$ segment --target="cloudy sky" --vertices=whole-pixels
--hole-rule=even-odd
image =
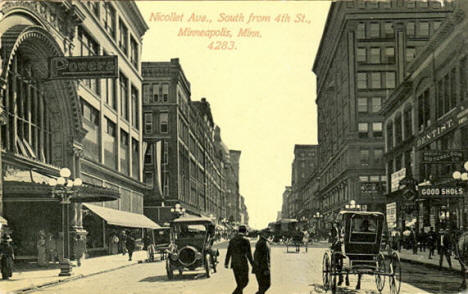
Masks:
[[[138,5],[149,27],[144,39],[142,61],[168,61],[172,58],[179,58],[186,76],[191,83],[192,101],[205,97],[210,102],[215,123],[220,126],[222,138],[229,148],[242,151],[240,165],[240,190],[246,201],[250,217],[250,225],[255,228],[262,228],[275,219],[277,211],[281,209],[282,196],[285,186],[290,185],[294,144],[317,144],[317,122],[315,98],[315,76],[311,70],[323,30],[330,3],[329,1],[174,1],[139,1]],[[186,36],[189,31],[197,36]]]

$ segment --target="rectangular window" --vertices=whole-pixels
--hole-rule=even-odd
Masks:
[[[383,162],[383,154],[384,152],[382,148],[377,148],[375,149],[374,150],[374,162],[377,164],[379,164]]]
[[[438,30],[441,24],[441,22],[439,21],[437,21],[432,24],[433,29],[433,33]]]
[[[391,150],[393,147],[393,124],[390,122],[387,123],[386,132],[386,140],[387,150]]]
[[[369,37],[372,38],[379,38],[380,36],[380,23],[370,23],[369,28]]]
[[[371,112],[373,113],[377,113],[381,110],[382,104],[382,98],[380,97],[373,97],[371,101],[372,105],[371,108]]]
[[[144,132],[147,134],[151,134],[153,131],[153,114],[151,113],[144,113]]]
[[[410,108],[407,109],[406,108],[403,114],[404,118],[404,132],[405,140],[412,136],[412,109]]]
[[[406,50],[406,62],[411,62],[415,59],[416,55],[416,48],[412,47],[407,47]]]
[[[381,49],[379,48],[370,48],[370,54],[369,61],[370,63],[377,64],[381,62]]]
[[[369,150],[366,148],[361,148],[360,151],[360,164],[364,166],[365,166],[369,165]]]
[[[379,72],[373,72],[369,75],[371,75],[371,88],[373,89],[377,89],[382,88],[381,77],[381,73]]]
[[[415,8],[416,6],[415,0],[406,0],[406,4],[407,8]]]
[[[382,122],[374,122],[373,121],[372,126],[373,137],[380,138],[383,136],[383,131]]]
[[[419,25],[418,36],[424,37],[428,37],[429,35],[429,23],[427,22],[419,22]]]
[[[388,88],[395,88],[396,84],[395,78],[396,80],[396,76],[395,72],[386,72],[385,75],[386,84],[385,87]]]
[[[115,35],[116,27],[116,13],[111,3],[107,2],[105,4],[104,2],[105,8],[104,27],[111,37],[114,39],[116,38],[116,33]]]
[[[139,128],[139,114],[138,91],[132,84],[131,91],[131,100],[132,114],[131,123],[134,128],[137,129]]]
[[[365,39],[365,31],[366,27],[365,23],[360,23],[357,25],[356,34],[356,38],[359,39]]]
[[[144,156],[144,162],[145,164],[149,164],[153,163],[153,144],[151,143],[150,142],[147,148],[146,152]]]
[[[143,84],[143,102],[144,104],[148,104],[150,103],[151,93],[151,85],[147,84]]]
[[[408,36],[413,37],[415,34],[415,23],[413,22],[410,22],[406,23],[406,33]]]
[[[139,180],[140,176],[140,161],[139,146],[139,142],[134,138],[132,138],[132,178]]]
[[[427,8],[428,6],[428,1],[430,0],[422,0],[418,1],[418,3],[419,7],[423,8]]]
[[[160,85],[158,84],[153,84],[153,103],[155,103],[159,102],[160,96],[161,95],[160,92]]]
[[[153,185],[153,173],[151,172],[145,172],[144,181],[145,184],[149,185]]]
[[[369,131],[368,127],[368,123],[358,123],[358,128],[359,138],[368,138],[369,136],[368,131]]]
[[[78,28],[78,39],[80,43],[79,46],[80,56],[94,56],[99,55],[99,44],[93,38],[90,34],[83,29],[80,25]],[[85,86],[91,90],[99,96],[101,91],[100,86],[100,79],[83,79],[82,82]]]
[[[123,19],[119,19],[119,48],[123,51],[125,55],[128,55],[128,29],[122,20]]]
[[[361,73],[357,73],[357,88],[360,89],[366,89],[367,87],[367,73],[359,72]]]
[[[402,131],[403,133],[402,124],[402,117],[400,114],[396,116],[395,121],[395,137],[396,145],[398,145],[402,142],[403,136]]]
[[[162,102],[168,102],[169,90],[169,85],[167,84],[163,84],[162,87]]]
[[[358,98],[358,112],[363,113],[367,113],[368,111],[368,98],[366,97],[362,97]]]
[[[83,143],[86,148],[84,148],[84,156],[89,159],[99,162],[100,158],[100,144],[99,111],[93,107],[87,102],[81,98],[81,105],[83,120],[83,125],[87,132],[83,139]]]
[[[125,175],[129,175],[129,137],[128,133],[123,130],[121,130],[120,137],[120,164],[121,172],[125,174]]]
[[[168,113],[166,112],[161,112],[159,116],[159,129],[161,133],[167,133],[168,131]]]
[[[367,61],[366,52],[366,48],[357,48],[357,62],[365,62]]]
[[[380,8],[391,8],[391,0],[380,0],[379,3]]]
[[[391,64],[395,63],[395,48],[393,47],[386,47],[385,50],[385,62],[387,63],[391,63]]]
[[[393,25],[391,22],[385,22],[384,25],[384,29],[385,37],[392,37],[394,36],[394,32]]]
[[[128,94],[129,96],[128,89],[128,80],[121,72],[120,75],[120,113],[121,117],[128,121],[129,119],[129,107]]]
[[[117,169],[117,156],[116,147],[117,145],[115,141],[116,141],[116,124],[109,119],[107,118],[105,119],[106,125],[105,132],[103,140],[104,146],[104,164],[109,167],[113,169]]]
[[[138,44],[136,40],[132,37],[130,39],[130,60],[133,65],[137,68],[138,68],[139,56]]]

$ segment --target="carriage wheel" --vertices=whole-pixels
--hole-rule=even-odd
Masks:
[[[323,286],[326,292],[328,290],[330,286],[331,270],[331,265],[330,258],[328,254],[329,253],[325,253],[323,257],[322,268],[322,272]]]
[[[206,273],[206,277],[209,278],[210,278],[210,267],[208,254],[205,254],[204,260],[204,264]]]
[[[337,276],[338,267],[337,264],[337,260],[336,255],[332,253],[331,262],[331,290],[332,294],[335,294],[337,291],[337,280],[336,282]]]
[[[168,280],[172,280],[173,278],[173,270],[171,265],[170,262],[169,258],[167,258],[166,261],[166,268]]]
[[[386,273],[385,259],[382,253],[379,253],[379,255],[377,255],[376,266],[375,280],[376,282],[377,290],[381,293],[385,285],[385,275],[380,275]]]
[[[398,294],[400,290],[401,284],[401,265],[399,255],[395,252],[394,252],[391,257],[389,267],[391,276],[389,278],[390,293],[393,294]]]

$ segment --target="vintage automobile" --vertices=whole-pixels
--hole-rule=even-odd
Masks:
[[[173,270],[178,270],[180,276],[185,270],[193,271],[202,268],[206,271],[206,277],[210,277],[211,269],[216,272],[217,257],[220,253],[212,248],[215,235],[215,224],[208,218],[188,215],[184,215],[170,222],[170,242],[168,250],[168,257],[166,260],[166,266],[167,276],[169,280],[174,278]]]
[[[390,249],[387,251],[382,251],[381,244],[386,227],[385,216],[380,212],[353,211],[345,210],[340,212],[338,217],[339,235],[332,245],[330,250],[323,255],[322,273],[324,288],[326,290],[330,289],[333,294],[337,292],[337,277],[345,275],[348,282],[348,275],[358,275],[358,282],[360,285],[361,275],[374,275],[377,289],[381,293],[385,285],[387,277],[391,294],[398,294],[400,290],[401,280],[401,270],[400,259],[398,253]]]
[[[161,261],[165,259],[168,252],[170,241],[170,228],[171,227],[166,226],[155,229],[154,230],[154,235],[155,251],[160,254],[161,257]]]

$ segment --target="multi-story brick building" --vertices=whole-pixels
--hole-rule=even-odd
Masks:
[[[291,186],[286,186],[284,191],[282,195],[282,199],[281,216],[283,218],[288,218],[290,217],[289,206],[289,199],[291,192],[292,189]]]
[[[170,62],[143,62],[142,67],[144,80],[143,84],[144,134],[148,146],[145,156],[145,183],[152,185],[153,189],[145,198],[145,214],[158,221],[163,222],[171,219],[170,208],[179,202],[189,213],[200,214],[219,218],[220,206],[224,200],[224,176],[225,152],[217,152],[225,147],[219,146],[221,141],[216,139],[216,129],[209,104],[204,97],[199,101],[191,101],[190,85],[177,59],[172,58]]]
[[[420,49],[415,59],[408,63],[403,73],[404,79],[386,101],[382,112],[385,118],[385,148],[387,176],[391,184],[387,188],[388,203],[395,202],[397,209],[397,227],[401,228],[411,223],[420,229],[431,226],[437,229],[447,222],[460,228],[467,227],[467,208],[462,205],[468,194],[450,195],[418,195],[414,188],[399,183],[404,178],[412,178],[415,184],[431,185],[432,188],[443,187],[457,187],[452,175],[454,171],[464,171],[463,163],[468,159],[468,130],[467,121],[468,95],[467,48],[464,42],[468,39],[466,32],[468,20],[466,18],[468,11],[465,1],[459,1],[459,7],[452,13],[447,15],[439,30],[435,32],[428,43]],[[413,36],[408,36],[403,30],[401,36],[406,44],[413,42]],[[445,3],[447,9],[453,7],[453,3]],[[428,188],[420,185],[419,189]],[[444,219],[447,215],[449,220]]]
[[[291,187],[290,202],[292,206],[289,207],[289,217],[294,218],[298,218],[302,212],[303,214],[305,200],[304,195],[300,190],[300,189],[309,179],[312,174],[316,171],[318,158],[318,145],[300,145],[296,144],[294,148],[294,159],[292,165]]]
[[[320,192],[325,213],[330,216],[352,199],[369,210],[384,210],[385,197],[383,195],[386,182],[384,162],[383,125],[383,118],[380,112],[382,104],[398,84],[403,81],[408,65],[439,27],[445,16],[452,8],[447,4],[442,6],[440,1],[369,1],[358,0],[334,2],[331,6],[318,52],[312,70],[317,76],[318,137],[320,148]]]
[[[241,203],[239,187],[239,170],[241,151],[237,150],[229,150],[229,164],[225,167],[227,167],[226,176],[226,218],[231,222],[236,222],[240,223],[240,203]]]
[[[52,197],[52,188],[44,184],[47,180],[58,176],[60,168],[70,168],[72,178],[81,178],[85,184],[69,211],[72,233],[87,237],[88,253],[98,250],[106,250],[109,230],[116,229],[107,219],[99,217],[95,210],[105,210],[114,215],[121,215],[120,211],[129,211],[128,218],[122,220],[120,226],[133,228],[132,217],[143,217],[143,195],[146,188],[142,181],[141,152],[142,148],[140,56],[143,36],[148,27],[134,2],[83,2],[10,1],[1,3],[0,29],[2,54],[1,79],[7,88],[1,93],[7,119],[1,131],[3,168],[3,194],[4,216],[8,219],[17,247],[17,255],[33,256],[37,254],[35,245],[39,230],[56,235],[60,230],[61,216],[58,201]],[[117,55],[119,79],[49,80],[48,57],[65,56],[89,56],[94,55]],[[85,201],[97,202],[92,205],[81,203]]]

